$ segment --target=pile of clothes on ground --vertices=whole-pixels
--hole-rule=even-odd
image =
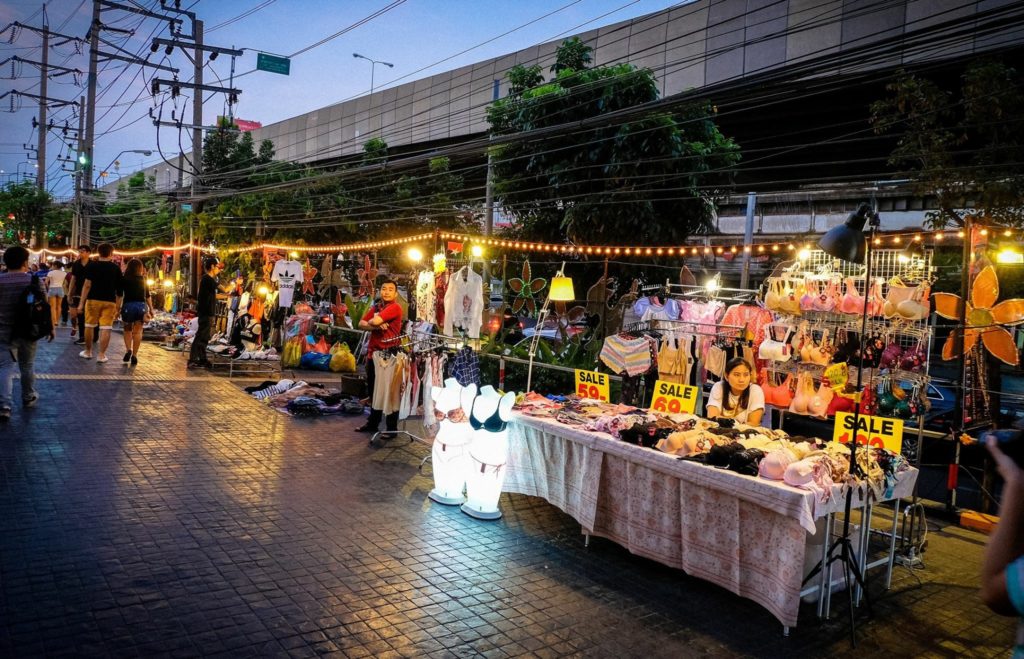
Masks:
[[[317,417],[333,415],[358,415],[364,412],[363,404],[355,397],[317,384],[312,384],[299,380],[283,379],[279,381],[266,381],[258,385],[248,387],[244,390],[255,398],[281,412],[298,417]]]
[[[814,492],[823,503],[834,495],[833,485],[863,487],[879,499],[890,498],[899,474],[911,467],[902,456],[882,448],[866,448],[856,452],[860,475],[850,475],[850,451],[846,445],[814,438],[791,436],[783,431],[736,423],[729,418],[714,421],[686,413],[666,414],[619,404],[604,403],[571,395],[547,397],[531,392],[520,397],[516,407],[525,415],[551,418],[561,423],[590,431],[603,433],[625,442],[675,455],[679,458],[753,477],[777,481]]]

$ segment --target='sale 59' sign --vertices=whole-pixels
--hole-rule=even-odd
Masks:
[[[576,393],[582,398],[588,398],[608,402],[610,399],[610,381],[607,374],[590,371],[575,369],[575,383]]]

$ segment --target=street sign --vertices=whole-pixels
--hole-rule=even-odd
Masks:
[[[188,213],[192,212],[192,204],[188,204],[185,203],[181,204],[181,212],[184,213]]]
[[[257,70],[286,75],[290,75],[290,59],[288,58],[271,55],[263,53],[258,53],[257,58]]]

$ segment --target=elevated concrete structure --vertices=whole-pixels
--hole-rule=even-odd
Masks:
[[[951,59],[1022,43],[1024,31],[1010,28],[966,35],[956,32],[985,22],[986,13],[1001,8],[1024,14],[1024,3],[1014,0],[697,0],[685,5],[577,34],[593,49],[593,65],[627,62],[654,70],[663,97],[725,81],[736,81],[775,69],[849,51],[953,20],[954,24],[930,36],[926,47],[906,48],[897,43],[893,50],[866,63],[854,52],[847,64],[841,57],[830,73],[840,74],[936,59]],[[547,77],[560,39],[315,110],[253,131],[255,140],[272,139],[278,160],[317,162],[359,154],[366,139],[381,136],[393,149],[484,134],[488,128],[485,112],[497,83],[502,96],[507,92],[506,72],[515,64],[541,65]],[[156,177],[158,191],[177,184],[177,176],[168,177],[166,164],[147,169],[147,175]]]

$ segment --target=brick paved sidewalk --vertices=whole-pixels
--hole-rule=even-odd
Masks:
[[[0,431],[0,656],[158,656],[571,656],[1005,656],[1012,642],[1014,621],[990,615],[977,599],[977,574],[985,537],[957,528],[932,526],[924,571],[896,570],[892,590],[884,594],[874,577],[875,618],[861,621],[859,649],[850,650],[842,593],[834,599],[832,621],[816,621],[812,604],[803,607],[800,626],[784,639],[778,622],[761,607],[702,581],[635,556],[601,538],[584,548],[578,523],[542,500],[516,495],[502,497],[503,520],[484,524],[426,499],[431,483],[415,469],[428,449],[418,445],[371,449],[353,419],[292,420],[255,402],[224,378],[184,371],[184,356],[147,345],[133,371],[121,365],[117,348],[106,366],[80,360],[65,334],[39,350],[39,408],[15,411],[12,421]]]

